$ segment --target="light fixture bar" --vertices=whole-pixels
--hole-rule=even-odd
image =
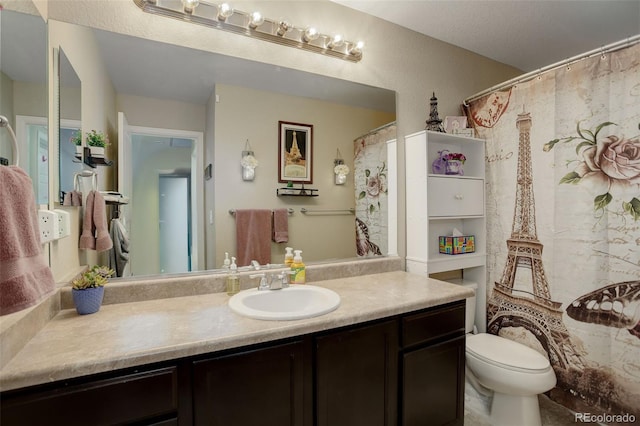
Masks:
[[[303,28],[297,27],[284,20],[278,21],[263,17],[258,21],[254,20],[257,12],[247,13],[233,8],[231,14],[227,16],[220,16],[220,5],[203,0],[198,1],[164,0],[132,0],[138,7],[145,12],[222,30],[278,44],[297,48],[353,62],[359,62],[362,58],[362,42],[353,42],[345,40],[340,35],[337,44],[335,37],[317,32],[309,35],[309,27]]]

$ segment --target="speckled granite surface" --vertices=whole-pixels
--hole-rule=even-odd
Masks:
[[[341,296],[341,304],[337,310],[323,316],[295,321],[265,321],[249,319],[236,314],[227,307],[228,296],[224,293],[216,293],[104,305],[97,314],[80,316],[72,309],[63,309],[37,333],[0,371],[0,390],[8,390],[58,380],[236,347],[299,335],[386,317],[463,299],[472,295],[472,291],[463,287],[398,271],[315,282],[314,285],[332,289]]]

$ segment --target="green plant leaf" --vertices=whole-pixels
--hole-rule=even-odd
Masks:
[[[628,202],[623,202],[623,207],[624,211],[630,214],[634,219],[634,221],[636,221],[640,220],[640,200],[637,198],[633,198]]]
[[[358,199],[360,199],[365,198],[366,194],[366,192],[365,191],[361,191],[359,194]]]
[[[576,130],[579,137],[585,140],[589,140],[585,138],[580,127],[580,122],[578,122],[576,126]]]
[[[581,177],[575,172],[571,172],[562,177],[559,183],[562,184],[576,184],[580,181]]]
[[[372,213],[375,211],[375,208],[373,204],[372,203],[369,207],[369,212]]]
[[[595,142],[588,141],[584,141],[580,143],[579,143],[576,148],[576,154],[580,154],[579,153],[582,147],[587,146],[594,146],[595,144]]]
[[[597,126],[595,130],[594,140],[596,139],[598,134],[602,129],[603,128],[608,126],[611,125],[617,126],[617,124],[612,122],[604,122]]]
[[[546,143],[543,147],[543,151],[546,152],[550,151],[560,140],[559,139],[555,139]]]
[[[369,177],[371,173],[369,169],[365,169],[365,176],[368,177]]]
[[[609,193],[605,193],[594,198],[594,210],[601,210],[605,208],[612,200],[613,198],[611,194]]]

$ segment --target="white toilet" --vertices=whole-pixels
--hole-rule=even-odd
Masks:
[[[466,365],[467,381],[479,392],[484,395],[493,394],[490,417],[493,426],[541,426],[541,421],[538,400],[538,395],[553,388],[556,383],[556,376],[547,358],[536,350],[511,340],[487,333],[472,334],[475,315],[476,299],[472,298],[467,299],[466,326]],[[474,283],[471,288],[478,289]],[[484,309],[484,302],[479,305]]]

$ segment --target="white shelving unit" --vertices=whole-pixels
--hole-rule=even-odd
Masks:
[[[485,140],[429,131],[422,131],[405,137],[406,167],[406,181],[407,271],[427,276],[436,273],[461,270],[463,279],[450,280],[457,284],[476,283],[478,287],[476,295],[477,310],[475,322],[481,332],[485,332],[486,320],[485,304],[478,302],[486,300],[486,229],[485,206]],[[439,236],[449,236],[455,227],[465,235],[475,235],[475,253],[451,255],[439,253]],[[463,175],[452,175],[436,174],[432,172],[432,164],[444,149],[452,153],[463,153],[466,158]]]

